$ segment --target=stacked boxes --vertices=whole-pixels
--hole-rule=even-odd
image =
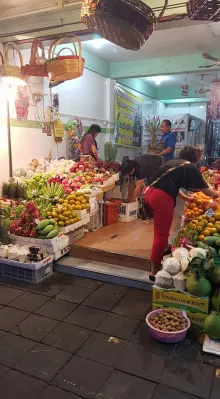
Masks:
[[[165,308],[185,310],[193,325],[199,329],[203,329],[205,319],[209,313],[210,302],[209,297],[202,298],[193,296],[188,293],[179,291],[175,289],[165,289],[155,286],[153,288],[152,306],[153,310],[160,308],[161,309]]]
[[[136,200],[135,202],[129,203],[122,203],[120,207],[119,214],[119,221],[121,222],[125,222],[127,223],[137,219],[138,206],[138,202]]]

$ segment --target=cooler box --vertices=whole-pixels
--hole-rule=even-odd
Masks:
[[[122,203],[120,207],[119,214],[119,221],[121,222],[125,222],[127,223],[133,221],[137,219],[138,207],[138,202],[136,201],[132,203]]]

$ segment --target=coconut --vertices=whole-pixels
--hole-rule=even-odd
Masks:
[[[218,313],[214,312],[207,316],[206,320],[205,318],[204,326],[205,330],[209,338],[215,340],[219,340],[220,338],[220,316]]]
[[[220,287],[220,265],[215,265],[214,263],[214,267],[210,269],[208,276],[208,278],[212,285],[217,286],[215,287]]]
[[[211,301],[212,309],[216,311],[220,311],[220,289],[218,288],[219,289],[215,290],[211,297]]]
[[[189,293],[194,296],[201,297],[205,297],[210,295],[211,291],[211,285],[209,281],[204,277],[200,277],[197,279],[194,273],[191,273],[187,279],[186,284],[186,288]]]

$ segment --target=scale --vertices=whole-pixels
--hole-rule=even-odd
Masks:
[[[220,356],[220,340],[217,341],[213,340],[211,340],[206,334],[203,346],[203,352],[211,354],[218,356]]]

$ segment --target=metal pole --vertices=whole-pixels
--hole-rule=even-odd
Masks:
[[[9,165],[9,175],[11,179],[13,175],[12,170],[12,151],[11,138],[11,134],[10,117],[10,108],[9,101],[7,98],[7,127],[8,143],[8,147]]]

